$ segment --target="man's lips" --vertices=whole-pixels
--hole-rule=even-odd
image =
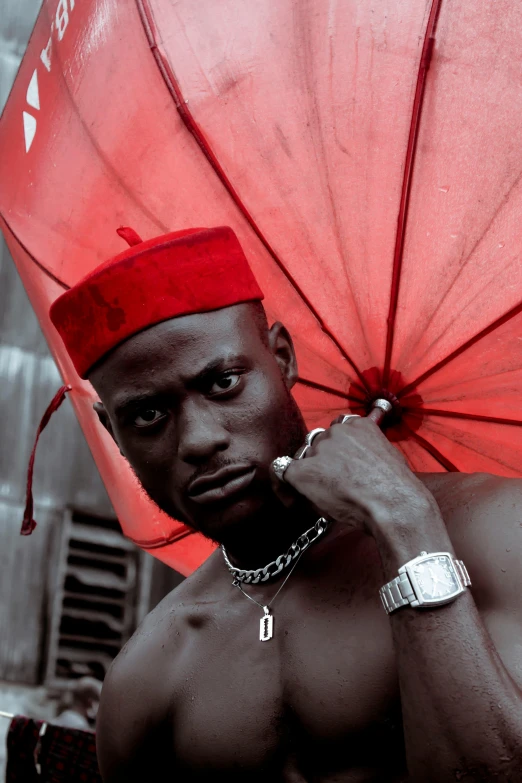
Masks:
[[[237,466],[225,468],[207,476],[197,479],[190,484],[188,490],[188,495],[193,502],[200,504],[205,504],[215,502],[227,498],[244,489],[248,486],[254,477],[256,469],[251,466]]]

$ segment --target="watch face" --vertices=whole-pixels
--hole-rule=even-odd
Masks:
[[[418,587],[418,595],[423,601],[436,602],[449,598],[462,590],[461,586],[452,564],[450,558],[444,555],[436,555],[424,559],[423,561],[415,564],[411,569],[416,583]]]

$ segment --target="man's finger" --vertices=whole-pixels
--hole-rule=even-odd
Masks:
[[[273,466],[271,466],[270,475],[271,483],[273,491],[284,506],[288,508],[292,506],[295,501],[298,494],[296,490],[286,481],[286,470],[285,473],[285,479],[281,480],[274,471]]]
[[[343,424],[349,421],[350,419],[361,418],[360,414],[341,414],[331,421],[330,426],[331,427],[336,424]]]
[[[271,473],[275,482],[284,487],[290,486],[296,488],[296,477],[299,484],[302,484],[304,475],[308,473],[308,460],[302,460],[286,457],[284,459],[289,461],[287,466],[281,466],[280,462],[277,470],[274,470],[274,461],[271,466]]]
[[[310,473],[310,459],[300,460],[293,459],[284,472],[283,479],[281,480],[277,478],[280,486],[289,488],[294,492],[300,492],[300,487],[304,488],[308,479],[307,478]]]

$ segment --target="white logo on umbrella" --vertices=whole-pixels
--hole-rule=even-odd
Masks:
[[[37,121],[35,117],[28,112],[24,111],[23,116],[24,132],[26,152],[28,152],[33,142],[37,126]],[[29,106],[36,110],[40,109],[39,91],[38,84],[37,70],[35,69],[31,78],[26,95],[26,99]]]

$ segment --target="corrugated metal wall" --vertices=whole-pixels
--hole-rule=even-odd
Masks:
[[[49,617],[51,595],[57,588],[57,570],[60,560],[62,531],[67,507],[98,517],[114,517],[113,510],[68,399],[52,418],[40,441],[37,454],[34,482],[35,515],[38,525],[31,537],[20,537],[19,532],[25,500],[27,464],[40,418],[62,382],[8,250],[0,234],[0,629],[0,680],[31,684],[41,682],[46,662],[45,651],[49,642],[49,626],[57,623]],[[41,0],[0,0],[0,111],[5,104],[39,10]],[[141,553],[134,617],[137,621],[183,578],[147,554]]]
[[[67,401],[55,415],[42,437],[37,456],[34,486],[38,527],[30,538],[23,538],[18,534],[24,505],[27,464],[39,419],[59,386],[61,381],[19,277],[4,242],[0,239],[0,604],[0,679],[30,683],[36,683],[42,675],[42,648],[45,638],[48,580],[52,581],[53,545],[59,537],[65,506],[71,506],[102,516],[113,516],[111,505],[71,407]],[[39,9],[40,0],[1,0],[0,31],[0,109],[4,106]]]

